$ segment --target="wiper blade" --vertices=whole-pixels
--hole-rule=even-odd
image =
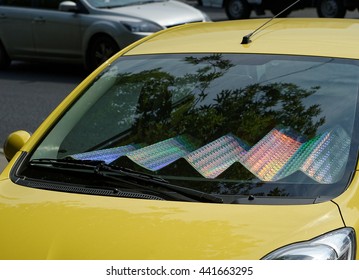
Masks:
[[[122,167],[109,165],[102,161],[82,160],[78,160],[69,158],[59,159],[50,159],[44,158],[42,159],[33,159],[28,163],[32,166],[41,166],[64,169],[72,171],[86,171],[107,178],[127,184],[130,183],[143,190],[160,193],[161,195],[171,196],[168,192],[165,193],[157,188],[161,188],[168,191],[172,191],[181,195],[197,201],[204,202],[223,203],[223,199],[214,195],[181,186],[174,185],[165,180],[161,177],[139,172],[134,170]]]
[[[104,163],[101,161],[84,160],[68,159],[69,158],[62,159],[58,159],[43,158],[39,159],[33,159],[28,163],[32,166],[44,166],[61,168],[65,168],[71,170],[87,170],[94,171],[98,165]]]
[[[155,190],[150,186],[160,187],[167,190],[173,191],[180,194],[196,200],[196,201],[207,202],[219,203],[223,203],[223,199],[214,195],[200,191],[172,184],[160,177],[147,174],[139,172],[129,169],[121,167],[115,166],[113,167],[102,162],[98,167],[96,171],[98,174],[106,177],[110,177],[115,180],[118,179],[122,181],[123,180],[115,176],[127,177],[131,178],[138,182],[144,183],[146,188],[146,189],[151,190]]]

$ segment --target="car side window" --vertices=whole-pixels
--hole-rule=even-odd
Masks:
[[[58,10],[59,8],[59,4],[64,1],[62,0],[41,0],[37,1],[37,7],[41,9],[45,9]]]
[[[6,6],[23,7],[31,7],[31,0],[0,0],[0,5]]]

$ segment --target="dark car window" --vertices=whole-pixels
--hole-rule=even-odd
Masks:
[[[32,3],[32,0],[0,0],[0,5],[8,6],[21,7],[31,7]]]
[[[76,159],[99,160],[161,176],[178,184],[211,193],[237,195],[313,197],[336,195],[344,190],[356,162],[357,134],[355,126],[359,78],[359,62],[344,59],[290,56],[222,54],[190,55],[177,55],[122,57],[99,77],[53,129],[31,158],[60,158],[71,157]]]
[[[60,3],[64,1],[62,0],[38,0],[37,3],[37,7],[43,9],[47,9],[58,10],[59,6]]]

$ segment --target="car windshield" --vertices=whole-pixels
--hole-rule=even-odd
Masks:
[[[290,197],[310,197],[333,196],[343,192],[354,169],[357,153],[357,131],[355,127],[359,77],[359,61],[346,59],[279,55],[237,54],[167,54],[163,55],[144,55],[121,57],[99,75],[45,137],[32,155],[31,159],[50,158],[70,158],[80,160],[99,160],[111,165],[125,167],[162,177],[174,184],[214,194],[238,196],[243,195]]]
[[[88,1],[93,7],[100,8],[111,8],[118,7],[135,5],[139,5],[149,3],[160,2],[169,1],[167,0],[121,0],[88,0]]]

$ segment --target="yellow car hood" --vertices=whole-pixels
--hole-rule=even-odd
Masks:
[[[145,200],[74,194],[68,193],[34,189],[16,185],[9,180],[2,180],[0,184],[0,222],[1,226],[0,237],[0,259],[258,259],[273,250],[290,243],[312,238],[323,233],[343,226],[336,204],[329,201],[324,203],[305,205],[233,205]]]

